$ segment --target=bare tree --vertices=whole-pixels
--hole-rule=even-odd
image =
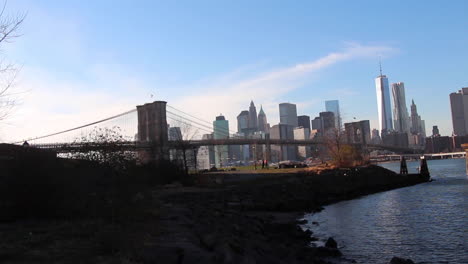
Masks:
[[[191,144],[191,142],[198,134],[198,129],[194,128],[191,124],[183,121],[176,121],[172,124],[175,125],[169,129],[169,140],[173,142],[174,149],[172,151],[172,155],[175,160],[181,163],[184,169],[185,173],[188,173],[190,167],[197,168],[197,152],[198,148],[194,148]]]
[[[344,132],[334,128],[326,131],[323,137],[323,142],[325,146],[326,151],[328,155],[331,159],[334,165],[341,167],[347,167],[362,164],[363,160],[362,155],[355,147],[351,145],[346,143],[345,136]]]
[[[10,114],[12,109],[17,103],[14,97],[15,93],[10,91],[19,70],[15,64],[6,62],[6,58],[2,58],[0,58],[0,120],[4,120]],[[18,32],[26,16],[25,14],[18,14],[14,16],[5,15],[5,12],[7,1],[5,1],[0,12],[0,51],[4,44],[13,42],[17,38],[21,36]]]
[[[95,162],[113,169],[119,172],[123,172],[127,169],[128,165],[136,163],[136,155],[134,152],[123,149],[121,145],[124,142],[128,141],[121,133],[121,129],[117,126],[110,128],[95,128],[88,134],[74,141],[82,145],[77,152],[72,155],[73,158],[88,160]]]

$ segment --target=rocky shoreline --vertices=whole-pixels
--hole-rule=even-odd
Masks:
[[[201,263],[353,263],[340,253],[339,246],[331,239],[323,246],[314,246],[312,242],[317,239],[311,231],[303,230],[299,220],[306,213],[320,211],[324,205],[364,195],[425,182],[428,178],[418,174],[400,175],[379,166],[370,166],[350,169],[327,169],[319,171],[305,170],[300,171],[274,170],[245,173],[226,172],[201,174],[194,186],[188,187],[176,184],[148,188],[135,194],[129,208],[121,208],[121,217],[113,220],[99,217],[22,219],[0,222],[0,263],[124,263],[128,264],[145,263],[166,263],[170,264]],[[412,263],[402,259],[396,259],[394,263]]]
[[[325,171],[320,174],[305,171],[287,175],[279,174],[272,174],[249,181],[227,181],[202,188],[167,189],[159,192],[159,198],[162,202],[163,217],[160,222],[166,232],[161,235],[154,247],[138,254],[137,260],[146,263],[192,263],[344,263],[354,263],[342,257],[333,239],[329,239],[324,247],[316,247],[310,243],[316,239],[310,231],[300,229],[298,220],[305,212],[315,212],[321,210],[323,205],[364,195],[425,182],[427,178],[418,174],[408,175],[400,175],[376,165],[351,169],[337,169]],[[205,176],[215,179],[227,176],[219,174],[212,174]]]

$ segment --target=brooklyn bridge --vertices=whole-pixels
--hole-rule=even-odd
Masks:
[[[162,101],[157,101],[145,104],[125,112],[75,127],[66,129],[45,135],[34,136],[12,143],[19,144],[27,142],[29,146],[44,149],[52,150],[58,153],[67,153],[110,149],[130,151],[146,152],[149,159],[167,158],[170,150],[185,149],[197,149],[204,146],[221,146],[240,145],[261,146],[264,150],[264,159],[271,160],[271,146],[313,146],[317,147],[326,144],[322,139],[307,139],[303,140],[270,138],[268,135],[262,138],[255,138],[247,136],[235,136],[236,132],[229,130],[223,131],[229,138],[217,139],[182,138],[175,140],[171,139],[168,132],[168,128],[171,123],[188,127],[197,132],[213,133],[213,127],[212,123],[173,107]],[[396,153],[416,154],[420,151],[414,149],[383,145],[368,144],[364,143],[349,144],[359,149],[367,151],[378,150],[386,150]],[[118,128],[122,136],[119,140],[111,143],[96,138],[87,138],[88,134],[97,129],[113,129]]]

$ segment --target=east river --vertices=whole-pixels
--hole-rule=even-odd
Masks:
[[[417,263],[445,263],[468,264],[468,180],[465,170],[465,159],[448,159],[446,160],[432,160],[428,161],[429,170],[434,181],[413,186],[366,196],[353,200],[340,202],[326,207],[322,212],[304,216],[309,221],[305,227],[310,227],[316,237],[333,237],[338,243],[340,249],[345,257],[355,260],[359,263],[367,263],[371,264],[386,263],[394,256],[398,256],[411,259]],[[380,166],[399,172],[399,163],[386,163]],[[408,162],[409,173],[417,173],[418,162]]]

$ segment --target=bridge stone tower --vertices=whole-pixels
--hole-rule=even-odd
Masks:
[[[165,159],[169,159],[168,138],[168,127],[166,117],[166,108],[167,102],[163,101],[155,101],[152,103],[148,103],[143,105],[137,106],[138,122],[138,141],[142,143],[149,143],[151,146],[151,150],[147,151],[143,151],[139,153],[140,158],[142,162],[157,161]]]

